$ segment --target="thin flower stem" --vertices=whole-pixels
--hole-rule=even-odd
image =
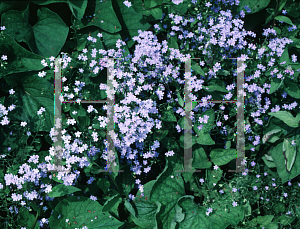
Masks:
[[[41,117],[40,120],[37,132],[34,137],[29,147],[32,146],[33,143],[39,131],[41,122]]]

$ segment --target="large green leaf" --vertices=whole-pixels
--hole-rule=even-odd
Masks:
[[[275,112],[270,112],[267,114],[275,117],[279,119],[285,123],[289,126],[295,128],[297,128],[299,126],[299,122],[300,120],[298,115],[296,118],[294,117],[293,116],[290,112],[286,111],[279,111]]]
[[[83,1],[73,0],[68,0],[69,7],[72,13],[77,20],[81,20],[84,14],[85,14],[85,10],[87,6],[88,1],[82,0]]]
[[[274,129],[270,131],[269,131],[263,136],[262,141],[264,145],[271,137],[273,135],[277,133],[283,131],[280,129]]]
[[[20,218],[18,220],[18,225],[23,227],[32,228],[35,222],[35,216],[32,214],[30,214],[28,209],[22,206],[19,212],[19,216]],[[39,224],[37,223],[36,222],[34,229],[38,229],[39,228]]]
[[[209,92],[218,91],[228,93],[228,90],[226,89],[224,81],[223,81],[216,79],[211,79],[209,83],[211,85],[205,86],[204,85],[204,90]]]
[[[193,63],[192,66],[192,70],[193,70],[198,74],[204,76],[205,74],[203,70],[199,65],[198,63]]]
[[[177,122],[176,116],[174,114],[173,110],[165,110],[167,111],[163,111],[162,118],[163,121],[168,122]]]
[[[198,134],[198,138],[197,136],[196,143],[197,143],[201,145],[214,145],[215,143],[215,141],[213,140],[208,132],[203,132],[205,131],[201,130],[200,131]]]
[[[293,26],[294,25],[291,20],[292,19],[287,18],[289,17],[283,16],[279,15],[281,16],[277,16],[273,19],[280,21],[282,21],[288,24]]]
[[[212,229],[211,223],[210,222],[210,218],[206,217],[206,210],[204,206],[198,206],[198,205],[194,203],[194,196],[186,195],[188,196],[184,196],[179,199],[176,205],[176,214],[175,218],[176,224],[177,222],[176,228],[180,229],[187,228],[193,229],[200,228],[199,226],[201,225],[201,228]]]
[[[37,129],[39,125],[39,131],[45,131],[49,132],[54,125],[54,104],[53,106],[54,96],[53,98],[54,85],[47,80],[43,78],[38,77],[37,74],[31,74],[27,73],[27,75],[22,85],[18,86],[16,92],[21,101],[21,106],[25,115],[24,117],[28,116],[28,119],[37,121],[32,123],[34,129]],[[43,112],[40,118],[38,118],[37,112],[41,107],[45,107],[45,112]],[[41,119],[38,122],[37,119]]]
[[[236,149],[228,149],[216,148],[218,149],[213,149],[210,153],[211,161],[215,164],[219,166],[224,165],[230,162],[231,160],[236,159]]]
[[[75,18],[80,21],[84,14],[87,6],[88,1],[82,0],[32,0],[33,3],[39,5],[46,5],[56,3],[67,3],[69,6],[70,10]]]
[[[174,14],[175,12],[177,13],[184,14],[186,13],[188,9],[189,1],[183,1],[179,4],[177,5],[172,2],[174,1],[166,0],[162,1],[164,2],[171,3],[171,9],[175,11]]]
[[[169,130],[167,130],[162,128],[160,129],[155,131],[153,135],[153,140],[161,141],[162,139],[168,135]]]
[[[11,10],[5,13],[1,16],[2,25],[6,26],[6,28],[5,33],[9,35],[13,38],[18,42],[24,42],[28,45],[32,52],[37,53],[38,53],[38,51],[36,45],[33,31],[31,25],[29,24],[27,16],[29,12],[29,4],[28,6],[24,12],[15,10]]]
[[[201,147],[202,148],[198,148],[194,150],[193,151],[193,158],[192,167],[198,169],[203,169],[210,168],[212,165],[213,164],[209,161],[208,160],[207,156],[203,148]]]
[[[286,170],[289,174],[294,164],[296,156],[296,147],[291,145],[291,143],[288,139],[284,139],[283,144],[283,152],[285,160],[285,162]]]
[[[270,94],[274,93],[275,91],[279,89],[282,84],[282,80],[281,80],[277,78],[272,78],[271,81],[271,87],[269,93]]]
[[[108,1],[96,1],[92,4],[91,9],[88,9],[90,14],[95,14],[95,17],[91,19],[89,18],[85,18],[81,20],[81,18],[77,21],[75,21],[75,25],[80,27],[81,28],[89,27],[92,26],[96,26],[110,33],[115,33],[121,30],[122,29],[121,25],[113,8],[111,0],[106,0]]]
[[[68,194],[75,193],[73,192],[81,191],[80,189],[73,186],[66,186],[63,184],[59,184],[53,187],[51,192],[47,194],[49,195],[48,196],[52,198],[55,197],[59,197],[64,196]]]
[[[244,10],[245,11],[246,11],[244,7],[245,6],[247,5],[251,10],[250,14],[256,13],[261,10],[267,7],[269,4],[271,0],[243,0],[242,2],[241,0],[238,6],[238,11]]]
[[[213,127],[215,120],[215,113],[213,109],[208,109],[210,110],[206,110],[204,113],[195,115],[195,119],[196,119],[193,129],[198,135],[200,134],[201,130],[205,132],[209,132]],[[201,122],[203,123],[200,123],[199,118],[204,118],[205,115],[209,117],[207,121],[207,123]],[[200,130],[199,131],[198,126],[200,126],[203,125],[202,129]]]
[[[289,57],[289,53],[288,48],[285,48],[284,52],[282,54],[279,59],[279,61],[280,63],[285,61],[287,63],[285,64],[290,64],[291,62]]]
[[[125,206],[127,209],[131,214],[131,218],[135,224],[141,227],[142,228],[157,228],[157,223],[156,216],[160,210],[161,208],[161,203],[158,202],[154,203],[142,199],[142,201],[136,201],[132,204],[126,201]],[[136,210],[138,212],[135,212],[135,208]]]
[[[168,40],[168,48],[170,48],[179,49],[177,41],[177,38],[175,36],[171,36]]]
[[[219,167],[218,170],[214,170],[212,167],[211,170],[208,170],[207,177],[208,184],[208,188],[211,189],[221,180],[223,172]]]
[[[3,35],[5,36],[0,36],[0,49],[3,53],[7,53],[8,59],[8,64],[7,69],[3,70],[1,68],[0,74],[0,78],[3,78],[2,77],[13,73],[17,73],[31,71],[38,71],[44,68],[45,67],[41,64],[41,60],[45,58],[28,51],[20,45],[9,35]]]
[[[221,200],[213,203],[211,207],[213,208],[214,212],[208,218],[206,215],[206,209],[204,206],[200,206],[194,203],[194,196],[185,196],[179,199],[177,205],[180,209],[177,208],[177,216],[184,215],[184,218],[179,216],[177,221],[178,225],[176,228],[181,229],[187,228],[192,229],[204,228],[207,229],[220,228],[224,229],[230,225],[237,225],[244,217],[244,211],[243,206],[239,206],[235,207],[232,206],[232,199],[228,197]],[[227,211],[224,211],[224,208],[220,208],[220,205],[228,207]],[[183,218],[183,220],[180,219]]]
[[[114,212],[116,211],[119,205],[122,201],[122,198],[121,198],[119,193],[115,195],[110,198],[104,203],[102,211],[103,212],[109,211]]]
[[[284,90],[292,97],[296,99],[300,99],[300,90],[297,83],[294,83],[296,82],[288,78],[285,78],[284,83]]]
[[[166,165],[164,170],[158,177],[155,183],[152,188],[150,195],[150,201],[154,202],[155,201],[162,203],[161,211],[159,213],[159,218],[160,220],[158,228],[170,228],[174,223],[174,218],[176,213],[174,208],[178,200],[181,196],[185,195],[184,182],[180,172],[176,172],[176,170],[183,170],[182,165],[178,164],[173,164],[166,159]]]
[[[289,174],[286,170],[285,159],[283,152],[283,142],[282,142],[278,144],[270,150],[270,153],[276,165],[277,171],[277,172],[283,183],[288,182],[286,181],[291,180],[300,174],[300,156],[298,153],[296,156],[294,164]],[[296,148],[296,150],[300,151],[300,147],[297,143]]]
[[[57,204],[49,220],[49,224],[50,228],[56,229],[63,228],[68,228],[83,227],[83,225],[89,228],[101,228],[114,229],[118,228],[125,223],[119,221],[113,217],[108,213],[102,211],[103,207],[96,201],[91,200],[87,197],[79,196],[73,196],[63,200]],[[69,219],[68,223],[65,219]]]
[[[64,45],[68,35],[69,29],[68,27],[59,16],[59,15],[52,11],[47,8],[43,7],[37,11],[38,22],[33,26],[33,30],[36,41],[36,45],[39,51],[39,54],[43,56],[48,58],[51,56],[57,56]]]
[[[130,39],[134,37],[139,35],[138,30],[144,31],[148,30],[151,26],[146,20],[143,20],[143,16],[135,11],[132,7],[130,7],[128,8],[123,2],[125,1],[121,0],[117,0],[118,5],[120,9],[121,14],[128,31],[130,36],[129,40],[127,43],[129,48],[136,42]]]
[[[122,167],[122,165],[120,165],[120,170],[124,170],[124,172],[120,172],[118,176],[116,178],[116,183],[120,184],[121,187],[122,185],[122,194],[126,196],[128,196],[130,192],[131,192],[134,187],[135,183],[135,178],[134,180],[133,175],[131,171],[130,170],[130,165],[127,164],[125,167]]]

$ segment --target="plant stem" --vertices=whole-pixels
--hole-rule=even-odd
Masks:
[[[34,229],[37,222],[38,216],[39,215],[37,211],[34,223],[32,227],[32,229]]]

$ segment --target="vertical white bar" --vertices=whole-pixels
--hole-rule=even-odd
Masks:
[[[176,170],[176,172],[190,172],[192,173],[197,172],[201,172],[201,170],[197,170],[193,169],[192,164],[193,158],[192,149],[192,121],[190,117],[190,116],[192,109],[192,101],[190,97],[191,93],[191,90],[189,90],[189,86],[191,85],[191,59],[187,59],[185,63],[185,82],[184,91],[185,111],[185,116],[184,121],[185,119],[184,134],[184,169],[183,171],[179,170]],[[187,148],[186,146],[191,146],[191,147]]]
[[[243,70],[242,72],[238,72],[237,79],[237,116],[236,114],[237,120],[237,137],[236,135],[237,143],[237,151],[236,168],[236,172],[243,172],[245,168],[245,165],[241,165],[243,164],[241,163],[245,156],[245,137],[244,130],[245,126],[244,115],[244,86],[243,88],[244,82],[244,77],[245,71]],[[244,64],[244,60],[238,58],[237,63],[237,69],[241,68]]]
[[[115,158],[114,133],[114,111],[115,95],[114,88],[112,83],[114,79],[112,72],[114,68],[114,61],[113,57],[108,59],[107,78],[107,114],[108,118],[107,129],[107,137],[108,145],[107,150],[108,148],[107,157],[107,161],[109,170],[111,173],[111,171],[115,173]]]
[[[61,124],[61,103],[60,99],[61,93],[61,57],[60,59],[59,57],[55,59],[55,95],[54,114],[55,114],[54,118],[55,128],[58,132],[58,133],[57,137],[56,135],[57,141],[54,142],[55,153],[54,158],[55,162],[53,172],[62,171],[61,158],[62,160],[62,144],[61,133],[62,129]]]
[[[106,146],[107,154],[107,165],[108,171],[106,170],[99,170],[99,172],[114,172],[112,173],[120,172],[124,172],[124,170],[120,170],[116,171],[116,163],[115,161],[117,153],[115,149],[114,142],[115,135],[114,128],[115,123],[114,122],[114,111],[115,97],[115,93],[113,83],[114,77],[112,73],[114,69],[114,59],[116,58],[110,58],[108,59],[107,70],[107,113],[108,118],[107,127],[107,148]]]

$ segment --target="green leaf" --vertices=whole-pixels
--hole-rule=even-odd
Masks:
[[[116,178],[116,182],[117,184],[121,184],[122,188],[122,195],[128,196],[130,192],[131,192],[134,187],[135,183],[135,178],[134,180],[133,175],[129,168],[127,168],[131,165],[127,165],[124,167],[121,166],[120,170],[124,170],[124,172],[120,172],[118,176]]]
[[[39,5],[46,5],[56,3],[65,3],[69,0],[32,0],[33,3]]]
[[[285,77],[284,84],[284,90],[292,97],[296,99],[300,99],[300,90],[297,84],[298,83],[296,83],[292,80],[287,77],[286,79]]]
[[[98,182],[97,180],[97,186],[105,193],[107,193],[109,186],[110,188],[110,182],[106,179],[102,178],[99,178]]]
[[[181,96],[178,90],[176,90],[176,94],[178,99],[178,104],[182,107],[184,107],[184,101]]]
[[[258,225],[259,224],[263,226],[265,226],[272,222],[272,221],[274,217],[273,215],[268,215],[264,216],[258,216],[256,221]]]
[[[287,226],[289,225],[294,221],[295,217],[293,217],[285,215],[282,215],[278,217],[278,222],[281,223],[279,224],[283,226]]]
[[[102,212],[111,211],[112,211],[113,208],[118,208],[119,204],[122,202],[122,198],[121,198],[119,193],[115,195],[110,198],[104,203],[103,207]]]
[[[243,0],[242,2],[241,0],[238,6],[238,11],[244,10],[245,11],[246,11],[244,7],[245,6],[247,5],[251,10],[250,14],[256,13],[261,10],[267,7],[269,4],[271,0]]]
[[[170,228],[173,223],[174,219],[176,213],[175,208],[177,201],[181,196],[185,195],[184,182],[180,172],[176,172],[176,170],[183,170],[182,165],[178,164],[173,164],[166,159],[166,165],[164,170],[158,177],[152,188],[150,195],[150,201],[156,201],[162,204],[161,210],[162,209],[159,213],[159,218],[162,224],[157,228]]]
[[[73,186],[66,186],[63,184],[59,184],[53,187],[51,192],[49,193],[48,194],[50,198],[57,197],[65,196],[65,195],[73,193],[78,191],[82,191],[80,189]]]
[[[273,19],[279,20],[277,21],[282,21],[288,24],[293,25],[294,25],[290,19],[288,17],[284,16],[277,16]]]
[[[236,149],[228,149],[216,148],[218,149],[213,149],[210,153],[211,161],[215,164],[219,166],[224,165],[230,162],[231,160],[236,159]]]
[[[297,128],[299,126],[298,123],[300,121],[293,117],[293,116],[290,112],[286,111],[279,111],[275,112],[270,112],[267,114],[275,117],[279,119],[285,123],[289,126],[295,128]]]
[[[262,157],[263,160],[268,167],[269,168],[275,168],[276,166],[275,161],[274,163],[272,158],[272,157],[267,155],[266,153],[265,156]],[[270,157],[272,160],[268,160]]]
[[[198,138],[196,139],[196,143],[197,143],[201,145],[214,145],[215,143],[215,142],[211,137],[209,133],[203,131],[203,130],[200,130],[199,134],[198,132]]]
[[[7,35],[3,36],[0,36],[0,50],[4,53],[6,53],[9,58],[8,59],[8,65],[6,70],[1,69],[0,74],[0,78],[1,78],[10,74],[14,73],[18,73],[32,71],[38,71],[44,68],[44,67],[41,63],[41,62],[44,58],[29,51],[28,51],[16,42],[11,36]]]
[[[78,119],[78,125],[85,126],[89,126],[90,124],[90,118],[86,116],[80,116],[76,118]],[[92,131],[91,129],[90,131]]]
[[[276,34],[280,35],[281,33],[281,29],[277,27],[273,27],[273,28],[276,32]]]
[[[187,12],[189,3],[188,1],[184,1],[179,4],[178,5],[173,3],[173,2],[171,3],[172,7],[171,5],[172,9],[174,9],[175,11],[176,12],[180,12],[181,14],[185,14]],[[169,2],[170,4],[170,1],[166,1]],[[165,0],[164,2],[166,2]]]
[[[162,142],[168,150],[174,150],[174,152],[179,152],[181,150],[176,140],[175,141],[175,137],[170,137],[166,136]]]
[[[287,14],[295,18],[298,18],[300,16],[300,12],[299,10],[300,6],[300,2],[298,1],[287,1],[286,5],[285,6],[286,11],[287,9]]]
[[[282,10],[285,5],[287,1],[288,0],[280,0],[278,11],[279,12]]]
[[[283,131],[280,129],[274,129],[270,131],[265,134],[262,139],[263,144],[265,144],[273,134]]]
[[[290,173],[286,171],[285,157],[283,153],[283,142],[279,143],[281,144],[278,144],[270,150],[270,153],[276,165],[277,171],[278,174],[281,179],[282,183],[284,183],[288,181],[289,180],[291,180],[296,177],[300,174],[300,155],[298,154],[296,154],[294,165],[291,170]],[[297,151],[299,152],[300,148],[298,144],[296,146]],[[290,157],[292,160],[292,153]]]
[[[77,20],[81,20],[83,16],[84,16],[88,1],[69,0],[68,1],[69,7],[73,15]]]
[[[158,202],[154,203],[150,202],[146,200],[142,199],[141,201],[136,201],[132,204],[128,202],[126,200],[125,205],[125,206],[130,213],[132,214],[131,217],[134,223],[142,228],[157,228],[157,223],[156,216],[160,210],[161,208],[161,203]],[[136,213],[134,209],[138,210],[137,211]]]
[[[69,227],[65,219],[69,219],[70,226],[72,222],[72,227],[75,228],[76,226],[80,227],[84,225],[89,228],[101,228],[114,229],[118,228],[125,223],[119,221],[112,216],[106,212],[102,212],[103,207],[96,201],[91,200],[87,197],[79,196],[73,196],[63,200],[57,204],[51,215],[49,220],[49,224],[50,228],[56,229]]]
[[[195,119],[196,119],[193,129],[199,137],[201,131],[205,132],[209,132],[213,127],[215,120],[215,113],[213,109],[208,109],[210,110],[207,110],[203,113],[200,115],[195,115]],[[209,117],[207,121],[207,123],[201,122],[203,123],[200,123],[199,118],[204,118],[205,115]],[[199,126],[203,125],[202,129],[199,130],[198,127]]]
[[[283,153],[285,160],[285,162],[286,170],[289,174],[294,164],[296,156],[296,147],[291,145],[291,144],[288,139],[284,139],[283,146]]]
[[[35,222],[35,215],[29,213],[28,209],[24,207],[20,207],[22,208],[19,211],[19,217],[18,222],[17,220],[19,226],[28,228],[32,228]],[[37,223],[36,222],[34,229],[38,229],[39,228],[39,224]]]
[[[177,41],[177,38],[174,36],[175,37],[171,36],[168,40],[168,48],[180,49],[179,48]]]
[[[121,13],[123,19],[130,36],[129,40],[127,43],[128,47],[130,48],[136,42],[131,39],[135,36],[137,36],[139,35],[138,30],[144,31],[148,30],[151,26],[146,20],[143,20],[143,15],[139,13],[138,13],[131,7],[128,8],[123,2],[125,2],[122,0],[117,0]]]
[[[203,148],[201,147],[202,148],[198,148],[194,150],[193,151],[193,158],[192,167],[198,169],[203,169],[210,168],[212,165],[213,164],[209,161],[208,160],[207,156]]]
[[[29,4],[24,12],[15,10],[11,10],[5,13],[1,16],[2,21],[2,25],[6,26],[5,34],[9,35],[13,38],[18,42],[24,42],[28,45],[32,52],[37,53],[38,53],[34,36],[33,30],[31,26],[28,22],[28,19],[24,18],[26,17],[26,13],[29,12]]]
[[[280,58],[279,57],[279,61],[280,63],[285,61],[287,63],[285,64],[290,64],[291,62],[289,56],[288,48],[285,48],[285,49]]]
[[[199,65],[198,63],[193,63],[192,66],[192,70],[193,70],[198,74],[204,76],[205,74],[203,70]]]
[[[162,14],[163,14],[162,8],[157,8],[159,7],[152,9],[150,10],[151,14],[155,19],[156,20],[158,20],[162,18]]]
[[[281,80],[277,78],[272,78],[271,81],[271,87],[269,93],[270,94],[271,94],[278,90],[280,87],[282,83],[282,80]]]
[[[209,169],[207,175],[208,184],[208,188],[212,188],[216,186],[213,184],[216,184],[221,180],[223,172],[219,167],[218,170],[214,170],[212,167],[210,171]]]
[[[201,228],[212,229],[211,225],[210,224],[210,220],[206,215],[206,209],[204,206],[200,206],[194,203],[194,196],[188,195],[181,197],[178,201],[175,207],[176,211],[176,214],[174,219],[176,223],[177,223],[176,228],[182,229],[185,228],[189,228],[193,229],[195,228],[199,228],[199,225],[201,225]]]
[[[214,79],[211,79],[209,83],[211,85],[205,86],[204,85],[204,90],[209,92],[218,91],[228,93],[228,90],[226,89],[224,81],[223,81],[216,79],[212,78]]]
[[[177,119],[175,115],[174,114],[173,110],[165,110],[167,111],[163,111],[162,118],[163,121],[168,122],[177,122]]]
[[[56,57],[59,53],[61,49],[64,45],[68,35],[69,28],[59,16],[59,15],[52,11],[47,8],[43,7],[37,11],[38,22],[33,26],[33,30],[36,41],[37,47],[39,51],[39,54],[43,56],[48,58],[52,56]]]
[[[156,141],[154,140],[160,141],[165,137],[166,137],[169,131],[170,130],[163,130],[162,128],[160,129],[155,131],[153,135],[153,140]]]
[[[47,80],[39,77],[35,74],[28,74],[23,80],[23,84],[17,87],[18,89],[16,93],[20,97],[21,107],[23,108],[23,112],[27,117],[27,123],[30,123],[35,130],[37,130],[39,125],[39,131],[45,131],[49,132],[54,125],[54,108],[53,103],[54,99],[53,95],[54,85]],[[41,117],[37,117],[37,112],[41,107],[45,107],[45,112],[42,113]]]
[[[225,145],[226,149],[230,149],[231,145],[231,141],[226,141]]]
[[[80,27],[81,28],[96,26],[104,30],[109,33],[115,33],[121,31],[122,28],[117,16],[113,8],[111,0],[106,0],[108,1],[96,1],[95,4],[95,8],[93,8],[93,13],[91,14],[95,14],[95,18],[91,19],[87,18],[82,19],[80,18],[78,22],[76,20],[75,25]],[[86,2],[88,1],[83,1]]]

